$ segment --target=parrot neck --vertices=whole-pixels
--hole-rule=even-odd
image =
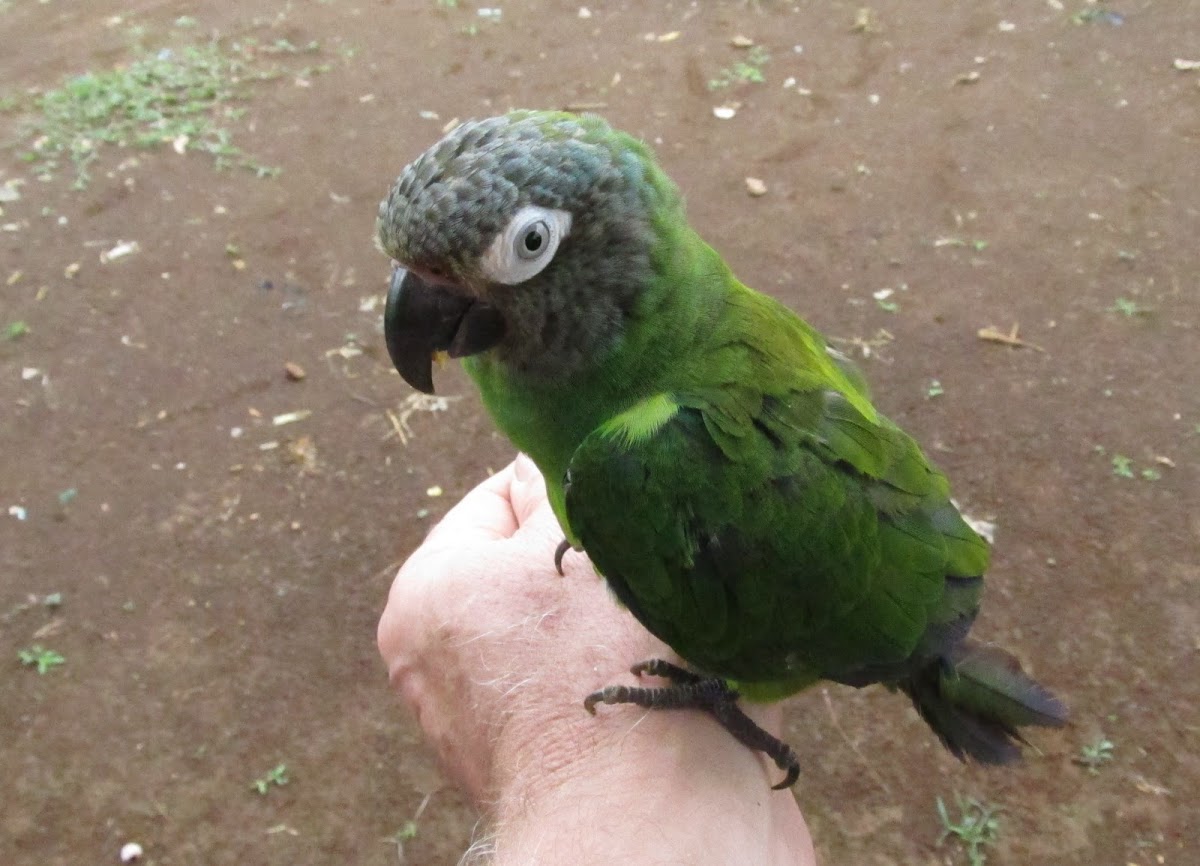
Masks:
[[[552,503],[561,498],[561,479],[576,448],[599,424],[649,396],[688,386],[714,337],[730,296],[744,290],[721,259],[682,219],[674,225],[659,226],[658,243],[647,260],[644,278],[635,282],[632,301],[623,309],[616,336],[605,350],[587,358],[587,363],[561,365],[558,375],[547,375],[543,366],[533,370],[494,351],[463,360],[465,369],[479,387],[485,406],[502,432],[535,461],[546,477]]]

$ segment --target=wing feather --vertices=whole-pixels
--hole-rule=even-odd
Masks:
[[[958,620],[973,608],[978,591],[955,595],[952,613],[941,613],[948,573],[982,574],[987,551],[941,495],[946,483],[904,434],[882,418],[874,425],[846,401],[808,390],[768,397],[744,387],[651,397],[656,425],[641,423],[647,409],[640,404],[587,438],[572,458],[566,486],[566,512],[573,531],[619,598],[646,626],[697,667],[740,681],[783,681],[805,670],[836,678],[902,664],[914,653],[930,626]]]

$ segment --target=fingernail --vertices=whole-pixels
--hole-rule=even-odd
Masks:
[[[535,479],[539,471],[532,459],[522,452],[517,454],[514,463],[514,470],[516,479],[521,482],[527,482]]]

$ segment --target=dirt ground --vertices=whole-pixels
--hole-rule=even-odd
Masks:
[[[340,0],[257,5],[140,0],[69,3],[0,2],[3,90],[20,98],[4,115],[0,181],[20,195],[3,203],[0,328],[23,321],[29,332],[0,342],[0,690],[0,863],[109,863],[133,839],[153,864],[396,864],[405,827],[428,797],[400,862],[452,865],[468,843],[477,815],[443,783],[412,724],[388,689],[373,634],[393,566],[464,491],[510,458],[457,369],[440,373],[444,412],[411,411],[407,444],[394,431],[412,393],[389,368],[379,328],[388,262],[372,248],[373,215],[392,178],[451,121],[517,107],[590,107],[651,142],[686,193],[693,222],[747,282],[776,295],[860,357],[882,408],[929,447],[968,512],[998,524],[990,593],[976,633],[1010,646],[1073,706],[1074,727],[1037,736],[1023,766],[997,772],[962,766],[943,752],[903,700],[880,690],[816,689],[789,702],[789,737],[805,768],[796,790],[825,864],[966,864],[966,852],[941,836],[935,798],[973,797],[1002,809],[989,864],[1198,864],[1200,856],[1200,385],[1200,73],[1175,60],[1200,60],[1200,2],[878,0],[846,2],[602,2],[502,2],[498,19],[464,2]],[[107,148],[87,189],[36,180],[19,157],[30,112],[22,93],[130,60],[135,29],[152,49],[198,38],[318,41],[323,74],[281,78],[249,89],[237,141],[280,176],[215,170],[203,155]],[[730,41],[740,33],[767,49],[763,78],[712,91],[707,83],[750,55]],[[40,676],[17,655],[37,644],[66,659]],[[1075,759],[1107,737],[1112,758],[1090,772]],[[258,795],[250,783],[286,763],[289,782]],[[1017,327],[1021,348],[979,338],[979,329]],[[137,252],[103,261],[100,254],[136,240]],[[764,180],[766,195],[748,195],[745,177]],[[285,378],[285,362],[305,368],[302,382]]]

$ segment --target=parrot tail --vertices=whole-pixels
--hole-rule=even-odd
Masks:
[[[1067,723],[1068,712],[1063,703],[1047,689],[1025,674],[1016,658],[1000,648],[965,641],[938,657],[896,685],[910,697],[918,712],[952,753],[961,760],[971,759],[986,764],[1008,764],[1020,759],[1019,743],[1024,741],[1017,729],[1023,726],[1061,727]]]

